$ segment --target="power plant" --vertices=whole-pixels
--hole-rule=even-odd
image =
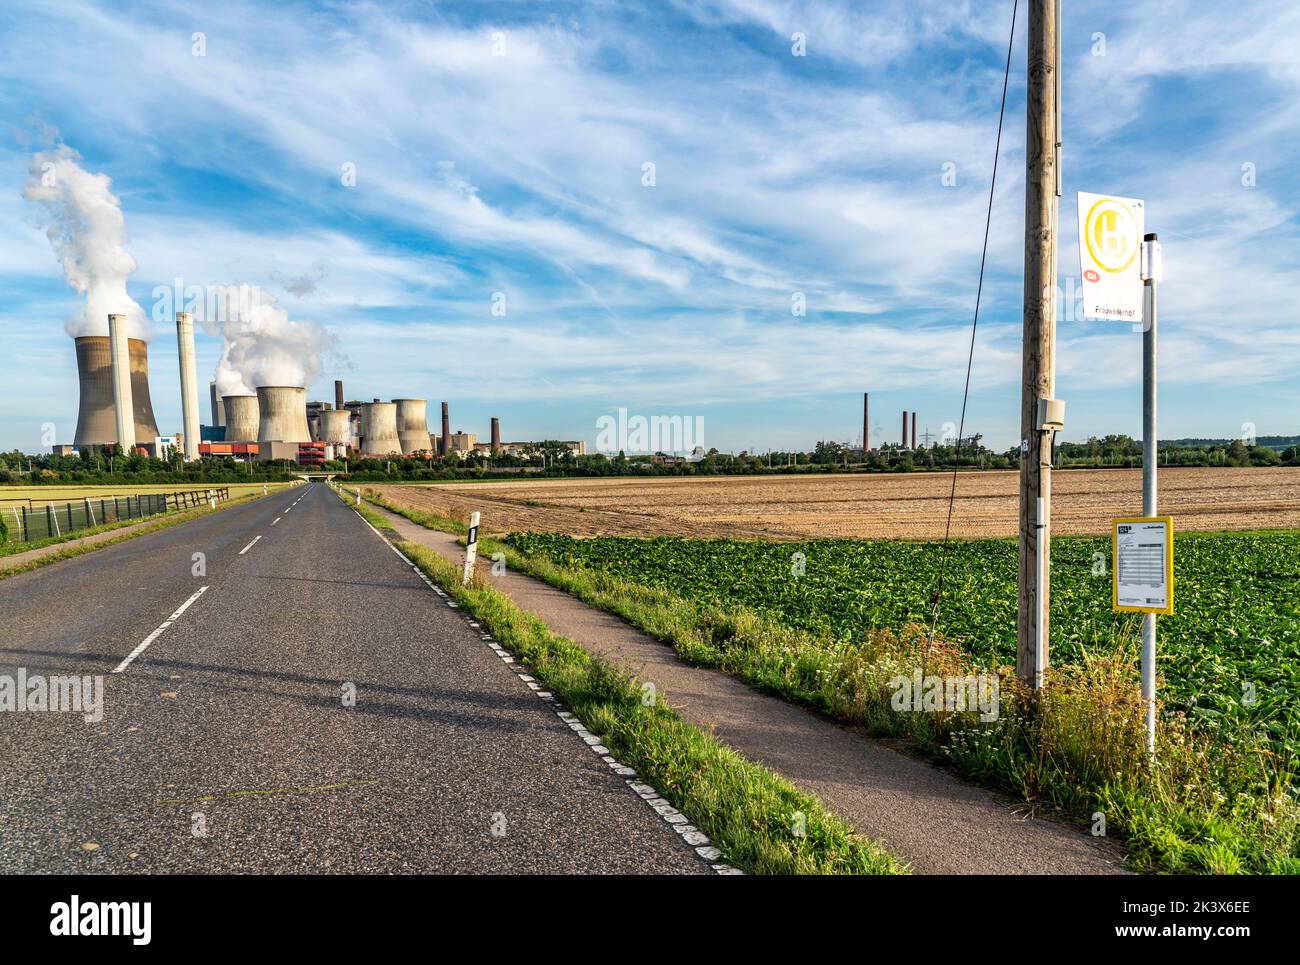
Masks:
[[[80,399],[77,425],[74,436],[74,446],[90,448],[115,445],[119,442],[110,338],[105,336],[82,336],[74,340],[78,369]],[[129,410],[133,415],[132,441],[152,444],[159,434],[151,402],[148,379],[148,344],[141,339],[124,339],[129,376],[125,379],[129,394]]]
[[[256,438],[259,443],[270,442],[305,443],[312,441],[306,419],[306,391],[304,387],[288,386],[262,386],[257,388],[257,401],[259,412],[259,426]]]
[[[305,386],[259,385],[255,394],[220,395],[217,380],[209,381],[210,425],[201,425],[193,314],[179,311],[175,314],[184,459],[188,462],[212,455],[243,459],[281,459],[314,465],[353,452],[363,457],[504,456],[530,453],[532,443],[502,441],[499,417],[490,417],[490,443],[479,443],[473,432],[452,432],[448,402],[441,402],[441,435],[429,431],[426,399],[410,398],[365,402],[345,400],[342,380],[334,381],[334,403],[307,401]],[[160,436],[150,397],[147,342],[128,336],[128,316],[113,314],[108,317],[110,334],[75,337],[81,403],[73,444],[55,449],[111,447],[122,440],[124,450],[140,449],[163,458],[179,440]],[[581,441],[567,444],[574,453],[586,453]]]
[[[337,446],[348,446],[352,444],[351,415],[346,409],[323,410],[320,415],[317,441],[323,442]]]
[[[395,399],[397,433],[401,454],[408,455],[430,450],[430,435],[427,424],[427,404],[425,399]]]
[[[362,455],[379,456],[402,454],[401,443],[399,439],[397,416],[398,407],[397,403],[376,401],[362,404],[359,446]]]
[[[220,401],[224,412],[225,442],[258,442],[260,427],[260,409],[258,397],[254,395],[234,395],[225,397]]]

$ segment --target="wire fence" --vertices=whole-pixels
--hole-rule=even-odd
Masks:
[[[5,506],[0,512],[4,525],[0,530],[0,542],[19,543],[46,540],[124,520],[147,517],[205,504],[215,507],[217,503],[229,500],[229,488],[221,488],[89,498],[58,503],[48,502],[42,507],[34,504]]]

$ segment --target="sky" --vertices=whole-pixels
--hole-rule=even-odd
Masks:
[[[338,377],[349,399],[417,397],[450,402],[453,427],[486,437],[490,416],[500,416],[504,439],[581,438],[593,445],[600,417],[618,412],[703,418],[703,444],[725,450],[809,449],[820,438],[861,444],[861,393],[871,392],[873,444],[898,440],[903,408],[936,437],[959,418],[1012,3],[912,0],[382,4],[70,2],[9,0],[0,10],[0,374],[0,448],[42,451],[42,435],[71,443],[77,412],[76,358],[64,322],[82,309],[23,190],[32,153],[66,145],[88,170],[111,177],[136,264],[127,291],[151,317],[151,395],[163,434],[181,428],[175,325],[156,311],[162,289],[248,284],[272,295],[292,320],[322,325],[331,337],[309,397],[329,400]],[[1066,2],[1063,27],[1063,186],[1059,264],[1063,292],[1078,288],[1076,191],[1140,197],[1165,252],[1160,298],[1160,437],[1300,434],[1300,7],[1293,0]],[[966,428],[1000,450],[1018,437],[1023,259],[1026,3],[1020,3]],[[1067,401],[1065,441],[1116,432],[1141,435],[1141,337],[1126,323],[1081,320],[1063,295],[1058,327],[1056,396]],[[203,411],[223,343],[211,330],[197,335]]]

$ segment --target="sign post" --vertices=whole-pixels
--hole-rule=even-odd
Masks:
[[[469,585],[471,579],[476,558],[478,532],[480,521],[480,514],[477,510],[471,514],[467,537],[462,584]]]

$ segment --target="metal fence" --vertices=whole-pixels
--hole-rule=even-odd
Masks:
[[[59,503],[50,502],[41,507],[30,500],[27,505],[4,506],[1,510],[7,532],[5,540],[10,543],[39,541],[114,522],[163,514],[169,511],[207,504],[214,506],[229,499],[229,489],[223,488],[91,498]]]

